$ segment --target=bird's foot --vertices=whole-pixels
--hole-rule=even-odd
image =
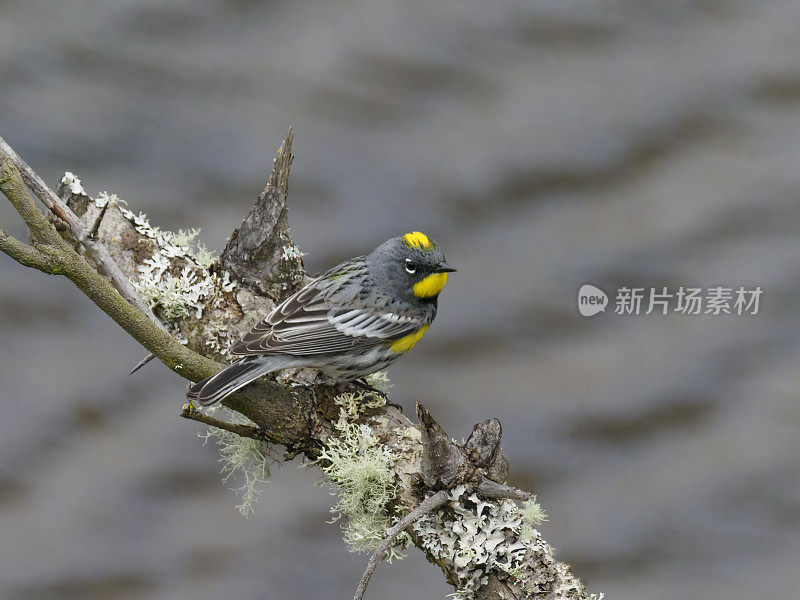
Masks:
[[[386,405],[393,407],[403,413],[403,409],[401,405],[390,401],[386,393],[370,385],[364,378],[353,380],[354,385],[374,395],[381,397],[385,401]]]

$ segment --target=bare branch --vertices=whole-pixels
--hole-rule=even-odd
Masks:
[[[451,439],[429,412],[421,403],[417,403],[416,409],[420,425],[422,444],[424,449],[421,464],[421,474],[427,485],[434,489],[449,489],[467,481],[474,474],[475,466],[468,459],[462,449],[455,445]]]
[[[362,600],[368,584],[377,567],[383,559],[400,534],[426,514],[432,512],[446,503],[450,493],[445,490],[440,490],[423,501],[406,515],[399,520],[397,524],[390,528],[373,553],[369,557],[366,569],[361,578],[354,596],[354,600]]]
[[[275,442],[267,433],[258,427],[242,424],[229,423],[215,418],[196,410],[189,402],[184,405],[180,416],[184,418],[197,421],[201,423],[221,429],[242,437],[249,438],[259,441]]]
[[[96,219],[89,233],[89,238],[93,240],[97,240],[99,229],[102,221],[108,209],[110,202],[106,201]]]
[[[52,272],[66,275],[90,299],[168,367],[194,382],[216,373],[223,365],[202,355],[206,352],[223,359],[223,350],[305,279],[300,253],[289,237],[286,207],[292,136],[291,129],[280,149],[266,187],[226,249],[221,262],[208,265],[185,253],[176,256],[176,248],[142,217],[114,205],[107,208],[101,228],[96,227],[100,210],[91,202],[78,219],[85,235],[73,235],[86,247],[89,258],[75,251],[75,239],[64,240],[32,199],[9,153],[0,145],[0,190],[10,199],[31,230],[34,240],[29,246],[0,231],[0,248],[23,264],[41,267],[43,257],[54,263]],[[473,491],[499,508],[502,498],[529,499],[527,493],[504,484],[509,464],[500,447],[502,428],[493,418],[477,425],[464,444],[455,443],[424,407],[419,407],[420,424],[415,424],[389,406],[372,408],[358,415],[359,432],[363,426],[393,458],[388,474],[397,495],[383,507],[390,516],[400,507],[415,505],[420,497],[430,497],[388,530],[370,559],[355,598],[361,597],[372,574],[399,534],[427,512],[426,525],[407,530],[412,540],[459,591],[468,590],[476,600],[506,600],[533,597],[543,600],[586,599],[586,591],[567,565],[558,561],[540,533],[524,538],[524,553],[520,553],[519,519],[506,519],[497,511],[491,548],[468,534],[464,526],[472,510],[486,510],[475,505]],[[335,440],[347,445],[343,431],[337,428],[343,394],[359,391],[351,385],[297,385],[301,381],[311,381],[301,373],[293,383],[279,383],[265,378],[246,387],[224,401],[226,406],[248,417],[256,426],[227,423],[185,406],[181,416],[252,439],[284,444],[290,457],[302,452],[314,459]],[[146,314],[130,303],[90,263],[102,264],[90,248],[103,245],[88,234],[98,230],[123,277],[134,281],[156,257],[165,268],[155,276],[137,281],[154,286],[158,295],[168,275],[177,286],[192,286],[194,296],[179,296],[190,309],[168,318],[168,326],[186,340],[188,348],[154,323]],[[513,571],[467,561],[444,541],[455,539],[460,543],[480,545],[483,552],[514,551]],[[463,485],[466,492],[450,507],[432,515],[429,511],[446,504],[452,487]],[[45,203],[60,219],[76,213],[60,209],[42,182]],[[207,285],[200,305],[194,283],[200,278]],[[33,188],[40,179],[30,171],[27,178]]]
[[[20,173],[10,157],[13,153],[0,137],[0,189],[9,199],[28,225],[32,234],[51,248],[54,265],[52,272],[57,272],[66,276],[100,308],[110,316],[146,348],[158,356],[167,366],[185,377],[196,381],[213,374],[220,369],[221,365],[186,348],[145,313],[125,300],[109,281],[97,272],[60,237],[52,225],[35,205],[22,180]],[[12,241],[6,241],[6,245],[13,245]],[[120,276],[127,281],[120,271]]]
[[[49,257],[33,246],[24,243],[0,229],[0,250],[24,266],[35,268],[46,273],[53,273],[54,264]]]
[[[294,137],[293,127],[290,124],[286,138],[282,143],[273,162],[273,168],[267,183],[268,187],[276,188],[284,197],[288,195],[288,188],[290,168],[294,158],[291,149]]]
[[[478,495],[488,499],[500,499],[505,498],[523,501],[531,500],[535,496],[528,492],[487,479],[483,479],[479,484],[477,488]]]
[[[137,363],[129,373],[130,376],[135,373],[147,364],[157,356],[152,353],[150,353]]]
[[[283,296],[305,280],[301,252],[293,243],[289,234],[288,215],[286,204],[290,166],[293,160],[291,149],[294,133],[290,126],[287,136],[282,143],[274,160],[272,171],[265,188],[238,229],[233,232],[221,256],[221,265],[241,282],[276,300]]]
[[[2,138],[0,138],[0,188],[20,215],[27,226],[33,238],[42,243],[48,243],[57,248],[61,246],[61,239],[52,225],[36,205],[22,179],[19,171],[9,156],[3,153]]]
[[[117,265],[103,244],[91,236],[89,231],[83,223],[61,199],[50,189],[33,169],[0,137],[0,159],[4,155],[12,162],[19,171],[26,184],[51,212],[68,225],[69,229],[75,237],[91,254],[95,261],[103,272],[111,281],[114,286],[125,299],[140,310],[154,323],[159,327],[165,329],[163,325],[155,316],[150,308],[139,295]],[[39,235],[38,227],[31,230],[34,235]],[[31,226],[26,218],[26,223]]]

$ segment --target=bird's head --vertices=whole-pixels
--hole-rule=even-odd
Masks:
[[[443,253],[438,244],[419,231],[414,231],[387,241],[376,248],[367,258],[368,267],[377,284],[393,297],[408,299],[428,300],[436,298],[447,281],[447,273],[457,271],[447,264]]]

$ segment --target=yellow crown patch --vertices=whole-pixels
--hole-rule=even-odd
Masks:
[[[417,231],[413,231],[402,236],[401,240],[408,246],[419,249],[428,251],[434,248],[434,244],[424,233]]]

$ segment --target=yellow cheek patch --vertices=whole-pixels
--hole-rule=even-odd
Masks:
[[[447,273],[435,273],[430,275],[413,285],[413,292],[416,297],[421,298],[429,298],[437,296],[446,284],[447,278]]]
[[[412,349],[424,334],[428,328],[428,325],[424,325],[416,332],[403,337],[391,343],[390,348],[393,351],[399,353],[405,353]]]
[[[404,235],[401,239],[407,246],[423,250],[431,250],[434,246],[428,237],[423,233],[418,231],[414,231]]]

